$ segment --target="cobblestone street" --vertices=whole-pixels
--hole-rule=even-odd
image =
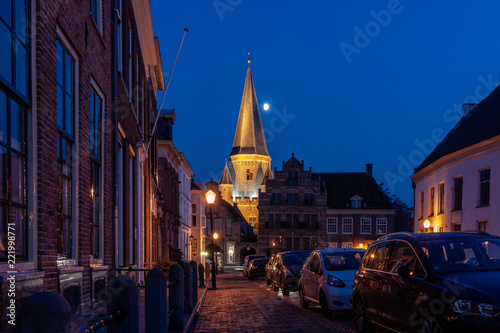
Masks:
[[[338,314],[329,319],[324,318],[320,312],[319,307],[312,307],[306,310],[300,308],[298,294],[293,292],[288,296],[283,297],[281,292],[276,293],[271,291],[270,287],[266,286],[264,278],[251,281],[242,276],[241,271],[223,273],[217,276],[217,290],[208,290],[199,316],[192,332],[198,333],[215,332],[340,332],[350,333],[355,332],[352,314]]]

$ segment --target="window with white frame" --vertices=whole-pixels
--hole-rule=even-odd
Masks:
[[[333,249],[337,248],[337,242],[327,242],[327,248],[329,249]]]
[[[360,225],[360,233],[363,234],[371,234],[371,218],[361,218]]]
[[[327,233],[337,233],[337,218],[327,218]]]
[[[343,218],[342,221],[342,233],[345,234],[352,234],[353,232],[353,218]]]
[[[342,242],[342,248],[346,249],[353,248],[353,242]]]
[[[386,234],[387,232],[387,219],[385,218],[378,218],[376,221],[376,226],[377,234]]]

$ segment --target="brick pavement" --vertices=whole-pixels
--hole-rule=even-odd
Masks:
[[[208,289],[199,316],[192,332],[196,333],[223,332],[260,332],[264,333],[271,332],[338,332],[333,321],[322,320],[310,314],[253,282],[245,279],[240,274],[222,274],[217,276],[217,290]]]

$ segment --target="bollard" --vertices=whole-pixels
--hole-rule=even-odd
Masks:
[[[158,269],[152,269],[147,275],[145,283],[146,284],[145,291],[145,325],[146,333],[152,333],[167,332],[167,302],[166,279],[162,270]]]
[[[139,332],[139,290],[135,282],[131,277],[125,275],[121,275],[114,278],[110,283],[107,288],[106,296],[108,299],[107,313],[112,314],[120,311],[126,315],[121,321],[114,320],[109,323],[107,330],[108,333],[132,333]]]
[[[205,287],[204,280],[205,282],[204,268],[203,264],[200,263],[198,266],[199,274],[199,287]]]
[[[169,276],[169,281],[177,281],[177,283],[173,284],[170,291],[169,296],[169,313],[172,309],[177,308],[172,313],[169,319],[169,330],[183,330],[184,322],[184,303],[183,299],[184,291],[184,284],[183,271],[180,265],[175,264],[170,267]]]
[[[20,311],[19,319],[20,329],[16,332],[27,333],[33,333],[43,331],[43,332],[54,333],[64,332],[70,327],[71,313],[71,308],[67,301],[60,295],[52,292],[45,291],[43,292],[37,292],[26,299]]]
[[[190,263],[186,262],[184,262],[182,268],[183,266],[184,276],[184,312],[187,314],[191,314],[193,306],[192,301],[192,295],[193,291],[192,286],[192,267]]]
[[[206,281],[210,281],[211,271],[211,266],[207,261],[205,264],[205,279]]]
[[[190,263],[192,268],[192,307],[195,307],[198,301],[198,292],[197,273],[197,265],[195,261],[191,261]]]

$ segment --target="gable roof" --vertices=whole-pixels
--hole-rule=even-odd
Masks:
[[[328,208],[337,209],[347,209],[351,198],[356,195],[361,196],[366,204],[365,209],[395,209],[382,191],[373,177],[368,175],[364,172],[354,172],[352,173],[313,173],[313,179],[320,179],[321,183],[326,182],[327,194],[327,204]]]
[[[500,89],[497,87],[471,111],[461,119],[447,135],[415,170],[415,173],[421,170],[445,156],[452,153],[486,140],[500,135]]]

